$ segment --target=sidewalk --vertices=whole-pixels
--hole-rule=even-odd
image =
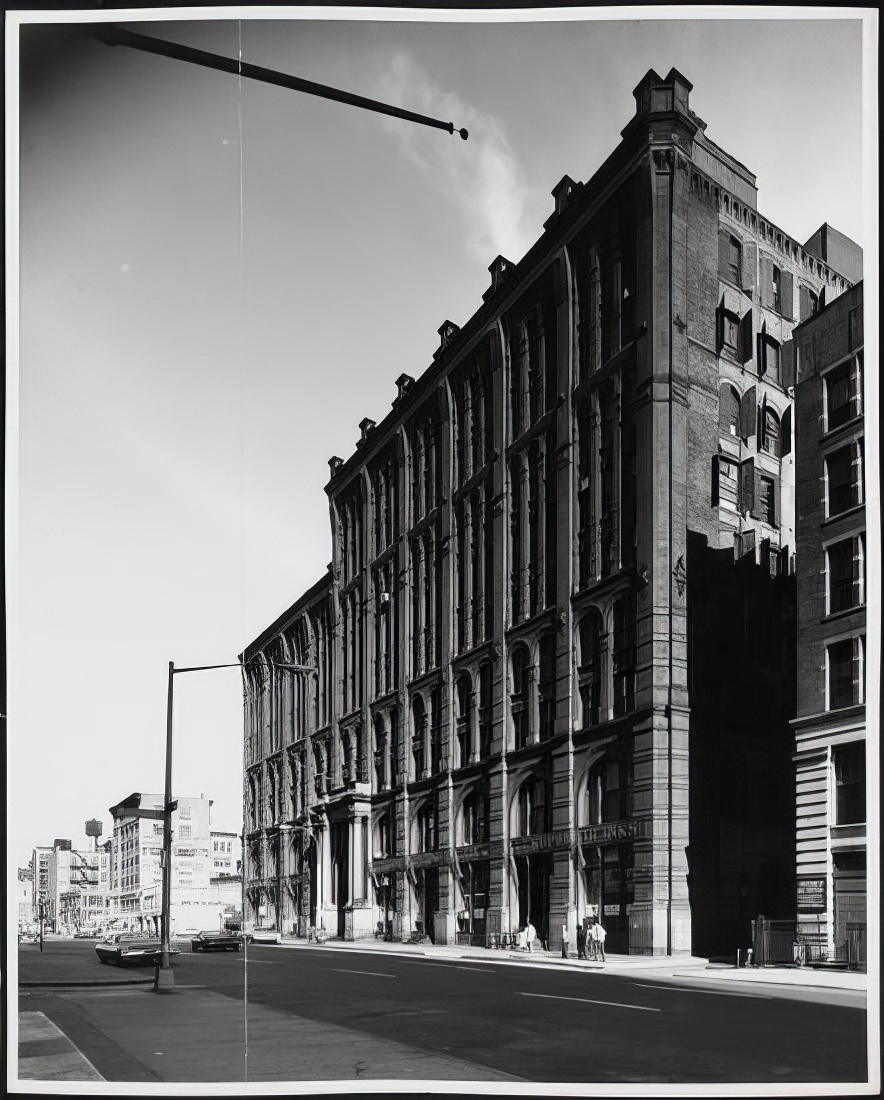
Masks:
[[[372,938],[356,941],[328,940],[321,946],[321,950],[336,950],[407,955],[419,954],[431,958],[467,958],[497,963],[614,974],[646,973],[654,977],[685,977],[768,984],[772,986],[786,986],[837,989],[866,992],[868,975],[864,972],[819,969],[791,966],[775,966],[738,968],[699,957],[677,956],[607,955],[605,962],[581,960],[575,957],[565,958],[553,951],[527,952],[469,946],[397,943]],[[283,936],[281,941],[273,942],[273,946],[291,949],[304,948],[319,949],[318,945],[299,938]]]

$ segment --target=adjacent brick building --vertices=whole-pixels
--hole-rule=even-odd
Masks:
[[[363,419],[354,455],[329,462],[333,558],[328,573],[245,650],[246,915],[289,932],[317,925],[346,938],[373,934],[491,943],[530,920],[556,950],[591,907],[601,912],[611,950],[663,954],[727,951],[747,935],[750,915],[791,904],[795,828],[789,719],[794,713],[794,447],[787,344],[794,322],[851,285],[822,255],[828,231],[804,247],[758,212],[755,175],[711,141],[689,105],[690,83],[674,69],[664,80],[651,70],[635,89],[636,111],[614,152],[586,184],[563,177],[541,237],[518,264],[497,257],[483,304],[462,328],[446,320],[434,361],[418,379],[401,374],[392,410],[380,423]]]
[[[866,900],[866,731],[865,698],[866,590],[865,427],[863,400],[863,291],[860,283],[796,328],[794,335],[796,373],[795,404],[802,431],[797,439],[798,623],[798,709],[794,724],[797,783],[797,910],[799,930],[812,956],[865,963]]]

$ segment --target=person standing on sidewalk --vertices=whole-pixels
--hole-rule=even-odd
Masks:
[[[526,937],[527,949],[530,954],[533,950],[533,944],[537,935],[535,927],[529,918],[526,928]]]
[[[577,947],[578,959],[586,959],[586,929],[583,919],[578,923],[577,930]]]
[[[604,945],[606,936],[606,931],[596,917],[590,929],[590,935],[593,942],[594,953],[600,958],[602,962],[606,961]]]

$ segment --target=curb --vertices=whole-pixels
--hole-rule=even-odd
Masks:
[[[83,980],[77,981],[50,981],[46,982],[26,981],[18,982],[18,989],[49,988],[53,989],[68,988],[93,988],[131,986],[137,986],[153,984],[155,979],[150,978],[96,981]]]

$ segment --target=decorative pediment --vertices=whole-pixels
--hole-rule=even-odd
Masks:
[[[440,346],[434,355],[434,359],[439,357],[454,340],[460,331],[460,327],[450,320],[446,320],[437,331],[440,337]]]
[[[506,276],[514,266],[513,263],[501,255],[498,255],[488,269],[491,276],[491,286],[483,295],[483,300],[487,301],[490,298],[500,289],[504,282]]]

